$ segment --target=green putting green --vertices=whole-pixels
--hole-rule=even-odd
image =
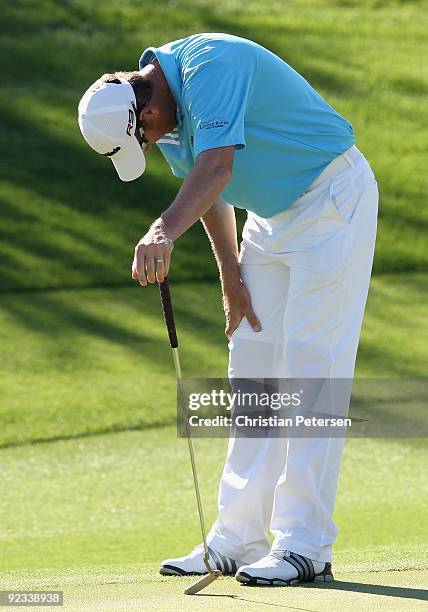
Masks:
[[[77,565],[97,571],[98,566],[130,566],[184,553],[200,541],[200,536],[186,442],[176,438],[174,426],[136,432],[126,432],[9,448],[0,451],[3,485],[0,509],[0,521],[3,531],[1,571],[15,576],[25,569],[41,576],[55,568],[66,571]],[[336,550],[335,563],[344,570],[350,567],[361,571],[400,570],[425,567],[423,543],[428,533],[423,519],[426,484],[421,466],[426,453],[420,440],[394,440],[354,439],[347,442],[335,517],[340,529]],[[201,439],[195,441],[202,493],[208,525],[215,518],[217,485],[224,458],[226,440]]]
[[[62,582],[53,582],[48,585],[53,589],[62,588],[64,593],[64,609],[68,611],[79,610],[111,612],[137,610],[163,611],[168,610],[180,612],[184,610],[195,611],[276,610],[280,609],[319,612],[341,612],[348,610],[359,612],[363,610],[426,610],[428,594],[425,589],[428,578],[428,571],[409,570],[400,572],[337,572],[336,581],[330,584],[283,588],[255,588],[239,585],[233,577],[220,578],[205,590],[194,596],[185,596],[182,591],[193,581],[188,578],[164,578],[155,576],[155,569],[148,565],[143,565],[131,575],[107,573],[99,576],[89,584],[82,576],[82,584],[68,584],[64,587]],[[25,606],[22,610],[32,610]]]
[[[336,518],[340,531],[334,563],[337,582],[331,585],[278,589],[242,587],[230,577],[219,580],[200,595],[186,598],[181,592],[193,579],[164,578],[157,574],[159,560],[167,556],[183,554],[201,540],[185,440],[177,440],[173,426],[138,432],[127,432],[3,449],[0,453],[3,486],[0,504],[0,522],[3,527],[0,588],[64,588],[66,609],[108,610],[241,609],[247,605],[282,606],[307,610],[333,610],[373,608],[414,609],[420,602],[426,567],[426,525],[423,519],[426,482],[420,466],[424,459],[424,448],[418,440],[351,440],[347,443],[337,503]],[[224,456],[225,440],[196,440],[196,447],[202,492],[208,525],[214,519],[217,482]]]
[[[232,578],[219,579],[209,588],[193,597],[182,595],[182,589],[190,583],[184,579],[174,579],[160,583],[155,579],[147,580],[143,584],[115,585],[82,588],[72,587],[65,592],[69,608],[101,610],[196,610],[247,610],[252,608],[260,610],[275,610],[279,608],[297,610],[337,611],[350,610],[360,611],[364,609],[412,610],[425,609],[428,593],[422,589],[427,584],[428,572],[408,571],[401,573],[340,573],[337,580],[330,585],[283,589],[279,588],[260,588],[242,587]]]

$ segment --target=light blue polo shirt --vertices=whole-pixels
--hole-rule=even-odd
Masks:
[[[157,57],[177,104],[177,128],[156,143],[176,176],[185,177],[192,168],[198,155],[209,149],[234,145],[235,149],[232,179],[221,195],[223,199],[237,207],[249,210],[263,217],[270,217],[285,210],[299,197],[330,162],[354,144],[354,133],[351,124],[335,111],[309,84],[304,78],[279,57],[254,42],[227,34],[210,33],[194,35],[157,48],[149,48],[141,56],[140,69]]]

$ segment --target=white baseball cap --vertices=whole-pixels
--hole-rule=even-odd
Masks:
[[[78,121],[81,132],[89,146],[97,152],[110,158],[119,176],[122,181],[133,181],[144,173],[146,162],[142,147],[135,136],[137,103],[134,91],[129,81],[121,77],[116,77],[122,82],[118,83],[108,83],[98,80],[88,88],[80,101],[78,108]]]

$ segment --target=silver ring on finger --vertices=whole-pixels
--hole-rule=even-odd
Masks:
[[[164,260],[162,259],[156,259],[155,262],[158,263],[164,263]]]

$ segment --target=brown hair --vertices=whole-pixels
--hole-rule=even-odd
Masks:
[[[150,101],[153,93],[153,83],[145,77],[138,71],[117,71],[113,73],[107,73],[101,76],[99,80],[106,83],[115,83],[120,84],[121,80],[117,77],[125,78],[130,83],[134,90],[138,105],[140,108]]]

